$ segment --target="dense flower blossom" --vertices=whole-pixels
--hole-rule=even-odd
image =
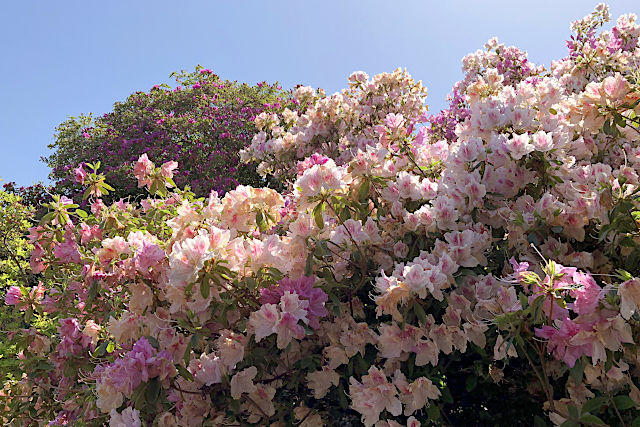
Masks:
[[[298,279],[285,278],[280,281],[277,286],[273,286],[269,288],[260,289],[261,297],[261,303],[277,304],[286,293],[294,294],[303,300],[308,301],[306,309],[306,313],[305,317],[310,325],[316,329],[319,325],[319,319],[327,315],[328,313],[325,307],[328,297],[326,293],[320,288],[314,288],[314,277],[309,277],[303,276]]]
[[[41,288],[10,288],[5,301],[24,309],[24,319],[44,313],[60,322],[54,335],[33,327],[15,334],[27,371],[11,391],[15,408],[23,404],[60,423],[83,418],[98,423],[152,421],[160,425],[267,425],[273,423],[319,425],[412,426],[441,423],[469,424],[464,399],[477,399],[490,415],[508,424],[525,394],[533,403],[526,419],[546,414],[555,424],[628,424],[639,401],[637,340],[640,299],[640,207],[636,196],[640,187],[638,26],[631,15],[620,20],[612,32],[596,33],[609,11],[601,7],[576,25],[568,56],[545,69],[531,63],[524,52],[492,41],[463,60],[464,79],[455,85],[449,109],[429,119],[423,87],[402,70],[370,77],[361,71],[350,75],[348,88],[332,96],[305,86],[294,90],[295,109],[262,112],[255,117],[256,134],[241,156],[258,162],[259,173],[281,178],[284,191],[240,185],[223,195],[215,191],[202,198],[172,185],[181,170],[170,161],[157,168],[148,156],[137,157],[134,173],[154,198],[107,203],[90,192],[91,216],[61,196],[48,205],[52,213],[31,231],[33,268],[44,276]],[[35,394],[48,405],[33,404],[22,397]],[[166,122],[175,119],[169,115],[153,119]],[[508,392],[492,383],[509,383]]]
[[[151,378],[156,378],[160,381],[166,381],[175,374],[175,369],[170,362],[171,357],[167,351],[158,352],[151,346],[146,338],[142,337],[134,345],[131,350],[111,364],[97,367],[94,373],[97,379],[96,384],[96,390],[98,394],[97,406],[104,412],[108,412],[120,406],[124,397],[130,397],[135,389],[142,383],[147,383]]]

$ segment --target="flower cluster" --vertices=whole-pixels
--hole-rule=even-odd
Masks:
[[[498,424],[544,416],[557,425],[632,424],[640,406],[640,266],[640,97],[638,29],[633,16],[622,17],[611,32],[592,32],[609,17],[606,6],[599,6],[594,14],[573,26],[577,32],[567,57],[552,64],[550,70],[529,63],[524,53],[493,41],[464,60],[465,78],[454,87],[454,106],[434,119],[426,116],[425,90],[404,71],[370,77],[359,71],[350,76],[348,89],[331,96],[301,86],[294,94],[298,109],[256,115],[257,132],[242,157],[259,161],[259,171],[286,180],[284,192],[242,185],[222,196],[213,190],[206,199],[167,184],[180,173],[173,164],[157,169],[146,155],[139,158],[133,171],[143,186],[167,189],[139,202],[104,203],[96,194],[89,195],[90,215],[64,197],[55,197],[41,225],[32,228],[32,265],[42,273],[43,288],[31,296],[27,287],[12,290],[6,301],[21,308],[28,303],[37,318],[58,318],[61,328],[47,336],[35,325],[15,337],[23,353],[25,375],[5,387],[10,417],[28,422],[29,413],[61,425],[81,418],[86,422],[140,425],[354,425],[386,427],[468,423],[475,402]]]

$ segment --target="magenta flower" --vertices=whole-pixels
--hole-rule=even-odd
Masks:
[[[602,289],[597,284],[591,275],[578,271],[572,276],[574,282],[577,286],[570,291],[571,296],[577,298],[571,307],[574,312],[581,315],[592,313],[597,307],[599,302],[602,297],[601,293]]]
[[[87,172],[83,169],[83,164],[81,163],[78,167],[74,169],[75,182],[80,184],[83,185],[87,176]]]
[[[570,340],[582,330],[581,325],[577,324],[569,318],[566,318],[560,322],[559,329],[546,325],[541,328],[535,328],[535,335],[549,340],[548,351],[554,355],[556,359],[564,361],[568,366],[573,367],[577,359],[584,355],[591,356],[592,352],[591,345],[586,344],[575,346],[571,344]]]
[[[5,304],[10,305],[18,305],[20,302],[22,298],[22,293],[19,287],[17,286],[11,286],[8,290],[5,299]]]
[[[326,316],[328,312],[325,307],[325,303],[328,299],[328,296],[322,289],[313,287],[315,279],[314,277],[301,276],[300,278],[296,279],[285,278],[272,287],[260,290],[261,296],[260,301],[264,304],[278,304],[286,292],[296,293],[300,299],[310,301],[307,310],[307,317],[309,321],[309,325],[316,329],[319,325],[319,318]]]

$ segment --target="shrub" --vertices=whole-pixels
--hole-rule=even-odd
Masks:
[[[254,134],[253,118],[262,111],[278,111],[287,101],[287,94],[276,84],[259,83],[255,86],[224,80],[209,70],[198,67],[194,73],[174,73],[177,85],[174,89],[166,85],[156,85],[148,92],[137,92],[129,96],[126,101],[115,103],[113,111],[97,118],[90,116],[71,117],[57,128],[56,141],[50,146],[55,152],[45,160],[52,170],[50,175],[57,192],[73,198],[79,196],[80,187],[76,182],[77,174],[82,174],[84,164],[100,161],[107,179],[118,190],[105,200],[114,200],[142,193],[129,175],[130,165],[143,153],[156,162],[178,161],[183,166],[175,181],[182,187],[189,186],[197,195],[207,195],[212,189],[222,193],[240,184],[265,185],[255,172],[255,166],[239,163],[238,152]]]
[[[34,329],[17,335],[27,376],[7,386],[7,421],[26,424],[39,422],[126,425],[355,425],[386,427],[473,423],[489,425],[637,425],[640,326],[639,205],[640,82],[637,75],[639,29],[632,16],[622,16],[611,32],[595,33],[608,16],[608,8],[601,6],[576,24],[569,57],[553,63],[550,70],[523,66],[523,54],[493,42],[463,61],[469,74],[457,88],[462,99],[444,113],[446,125],[425,126],[424,89],[402,70],[369,78],[361,71],[350,76],[350,89],[329,97],[305,88],[295,91],[301,111],[256,117],[259,131],[243,157],[260,161],[260,170],[291,178],[289,193],[240,185],[220,198],[214,193],[205,199],[174,187],[175,163],[157,165],[142,155],[134,166],[135,178],[155,196],[139,202],[103,203],[99,186],[88,186],[91,214],[65,197],[55,196],[40,226],[33,228],[32,268],[50,280],[47,289],[12,289],[6,302],[38,318],[40,311],[59,321],[57,333],[50,337]],[[89,183],[105,181],[95,169]],[[452,119],[455,136],[447,134]]]
[[[6,292],[12,286],[32,284],[37,282],[29,270],[29,254],[31,247],[26,237],[28,228],[32,225],[31,221],[33,210],[23,204],[20,197],[8,192],[0,190],[0,294],[4,300]],[[4,381],[9,374],[13,378],[20,378],[16,373],[19,367],[19,361],[15,358],[16,352],[16,346],[3,339],[0,343],[0,378]],[[24,326],[23,316],[17,316],[12,307],[4,305],[0,309],[0,329],[6,337],[7,332],[13,333]]]
[[[19,186],[14,182],[8,182],[3,185],[4,192],[11,193],[20,198],[20,203],[32,210],[34,219],[39,220],[47,211],[45,204],[51,202],[51,194],[56,191],[49,185],[38,183],[27,186]]]

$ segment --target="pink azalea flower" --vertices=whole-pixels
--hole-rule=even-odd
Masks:
[[[76,168],[74,170],[75,183],[84,184],[86,178],[88,174],[87,173],[83,168],[83,164],[81,164]]]
[[[17,286],[10,286],[7,292],[5,299],[5,304],[10,305],[18,305],[22,299],[22,293],[19,287]]]
[[[588,314],[593,312],[598,307],[598,303],[602,297],[601,293],[602,289],[597,284],[591,275],[578,271],[571,276],[573,280],[578,287],[571,289],[570,294],[577,299],[575,301],[571,306],[572,310],[578,314]]]
[[[163,177],[168,178],[173,178],[173,171],[178,168],[178,163],[175,161],[171,161],[164,163],[161,167],[161,173]]]
[[[300,299],[308,301],[307,314],[308,324],[315,329],[319,326],[319,319],[327,315],[328,313],[325,307],[325,303],[328,299],[328,296],[322,289],[313,287],[315,277],[302,276],[297,279],[284,278],[277,285],[264,289],[260,289],[262,303],[278,304],[286,291],[297,294]]]

